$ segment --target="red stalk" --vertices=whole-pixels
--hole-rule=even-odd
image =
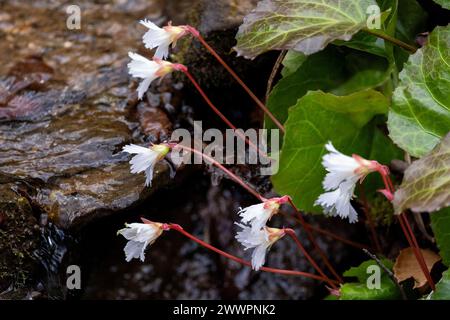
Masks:
[[[295,205],[292,199],[289,196],[289,202],[296,212],[298,216],[298,218],[302,226],[306,233],[309,240],[313,245],[315,249],[319,254],[327,267],[333,275],[338,281],[342,283],[344,281],[343,280],[332,266],[330,262],[323,251],[318,245],[312,233],[308,227],[307,228],[306,222],[303,217],[301,213]]]
[[[193,36],[198,39],[201,43],[218,61],[232,76],[242,87],[254,101],[264,112],[276,125],[284,134],[285,132],[285,128],[265,105],[265,104],[260,101],[257,97],[243,81],[226,63],[217,53],[205,40],[195,28],[190,27],[190,31]]]
[[[168,225],[169,229],[177,231],[188,238],[194,241],[202,246],[219,254],[226,258],[247,266],[252,267],[251,262],[242,259],[225,252],[199,239],[193,235],[185,231],[181,226],[173,224]],[[260,270],[262,271],[286,275],[301,276],[314,279],[323,281],[327,281],[327,279],[313,274],[299,271],[292,270],[280,269],[265,267],[261,267]]]
[[[289,235],[294,241],[297,245],[300,250],[311,264],[322,277],[326,279],[327,283],[334,289],[337,289],[337,287],[325,274],[308,253],[301,243],[296,235],[294,230],[290,229],[285,229],[285,233]]]
[[[318,233],[320,233],[330,237],[350,246],[354,247],[358,249],[368,249],[369,247],[341,237],[329,231],[310,225],[306,223],[305,225],[307,228],[312,230]]]
[[[268,156],[263,152],[259,148],[243,135],[231,121],[219,111],[219,110],[211,101],[187,68],[182,68],[184,69],[180,69],[188,78],[192,83],[197,90],[205,101],[216,114],[226,123],[228,127],[235,130],[236,134],[246,143],[256,151],[262,156],[266,158]]]
[[[210,162],[212,164],[216,166],[224,172],[236,182],[262,202],[268,201],[267,199],[261,195],[256,191],[249,186],[244,181],[222,165],[212,158],[193,148],[189,147],[179,144],[171,144],[170,146],[174,148],[177,147],[194,153],[199,155]],[[300,247],[304,249],[302,251],[315,268],[319,268],[320,273],[324,274],[323,273],[314,261],[309,255],[303,247]],[[332,269],[331,263],[330,266]]]
[[[421,268],[430,286],[433,291],[435,290],[435,285],[427,266],[424,258],[419,246],[416,238],[407,218],[405,213],[401,213],[398,218],[403,232],[411,248],[412,248],[417,261]],[[383,179],[384,184],[386,189],[392,196],[392,198],[387,200],[393,201],[394,189],[392,181],[389,176],[388,172],[383,171],[379,171]]]
[[[265,198],[253,189],[239,177],[226,168],[221,164],[214,159],[193,148],[179,144],[170,144],[171,148],[177,147],[194,153],[202,157],[220,169],[224,172],[237,183],[240,185],[250,193],[263,202],[268,200]]]
[[[420,248],[412,230],[405,212],[400,215],[400,219],[403,219],[404,225],[409,233],[411,237],[410,240],[411,241],[410,245],[413,249],[416,258],[427,280],[430,285],[431,288],[434,292],[435,288],[435,285],[427,266],[424,258]]]

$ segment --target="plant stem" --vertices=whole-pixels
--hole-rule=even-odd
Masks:
[[[281,51],[273,67],[272,71],[268,80],[266,92],[266,95],[265,100],[267,104],[271,91],[273,87],[273,83],[279,71],[281,65],[283,61],[286,56],[287,52],[287,50],[282,50],[284,51]]]
[[[400,215],[400,219],[403,219],[404,225],[406,228],[407,232],[409,232],[411,241],[410,246],[412,247],[416,257],[423,272],[430,286],[433,291],[435,290],[435,285],[430,273],[430,271],[427,266],[421,250],[409,223],[409,222],[405,212]]]
[[[435,290],[435,285],[427,266],[424,258],[420,248],[413,232],[410,225],[405,213],[401,213],[398,217],[402,230],[410,246],[413,250],[417,261],[423,272],[429,284],[433,291]],[[390,178],[389,174],[383,174],[381,171],[380,173],[382,176],[385,187],[393,196],[394,192],[394,189],[392,181]],[[388,199],[391,201],[394,199]]]
[[[214,159],[193,148],[189,147],[179,144],[169,144],[173,148],[180,148],[194,153],[201,156],[212,164],[216,166],[224,172],[231,178],[259,200],[262,202],[264,202],[268,200],[252,188],[239,177],[226,168],[221,164]],[[319,268],[320,272],[323,273],[312,258],[309,255],[303,247],[302,251],[315,268]],[[330,268],[337,274],[332,267],[322,250],[323,257],[328,264]],[[321,251],[320,247],[316,243],[317,249]],[[337,277],[341,283],[342,281],[338,275]],[[304,229],[308,230],[305,226]],[[311,241],[314,243],[316,241]]]
[[[255,102],[268,116],[276,125],[284,134],[285,132],[285,128],[276,118],[265,105],[265,104],[260,101],[257,97],[236,73],[226,63],[217,53],[205,40],[198,32],[191,32],[192,35],[199,40],[204,47],[215,57],[232,76],[243,88]]]
[[[226,258],[247,266],[252,267],[251,262],[242,259],[225,252],[199,239],[193,235],[185,231],[181,226],[173,224],[169,224],[169,229],[177,231],[188,238],[194,241],[202,246],[219,254]],[[323,281],[327,281],[327,279],[320,276],[305,272],[298,271],[292,270],[280,269],[265,267],[261,267],[260,270],[262,271],[286,275],[301,276],[318,280]]]
[[[389,42],[402,48],[412,53],[416,52],[418,48],[417,48],[388,35],[384,33],[372,30],[367,28],[363,28],[362,30],[367,33],[375,36]]]
[[[296,235],[294,230],[290,229],[286,229],[285,231],[294,241],[300,250],[311,264],[322,277],[326,279],[327,283],[334,289],[337,289],[337,287],[325,274],[308,253],[301,243]]]
[[[296,206],[291,198],[289,196],[289,202],[296,212],[299,220],[302,226],[306,233],[309,240],[313,245],[315,249],[319,254],[327,267],[338,281],[342,283],[344,281],[343,280],[336,271],[333,267],[323,251],[319,246],[315,240],[314,236],[310,230],[306,225],[306,221],[304,219],[302,214]]]
[[[180,148],[194,153],[202,157],[212,164],[219,168],[221,170],[237,183],[262,202],[267,201],[267,199],[265,198],[252,188],[239,177],[226,168],[221,164],[214,159],[205,154],[200,151],[190,147],[179,144],[174,143],[169,145],[173,148]]]
[[[197,90],[205,101],[210,107],[231,129],[235,130],[235,133],[246,143],[256,151],[263,157],[267,158],[269,156],[262,151],[253,143],[243,135],[231,121],[224,115],[220,112],[218,108],[214,105],[206,94],[192,75],[186,68],[180,71],[182,71],[188,78],[192,83]]]
[[[369,247],[368,246],[360,244],[350,240],[341,237],[327,230],[322,229],[311,225],[306,223],[306,225],[305,223],[306,228],[310,229],[318,233],[320,233],[346,244],[355,248],[362,249],[366,249]]]

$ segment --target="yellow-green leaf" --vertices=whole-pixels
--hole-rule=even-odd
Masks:
[[[253,58],[260,54],[270,50],[277,50],[292,49],[307,54],[311,54],[322,50],[329,43],[335,40],[350,40],[352,36],[367,25],[367,11],[370,6],[377,4],[375,0],[282,0],[264,0],[259,2],[257,8],[244,18],[244,22],[237,35],[238,43],[235,49],[239,54],[249,58]]]

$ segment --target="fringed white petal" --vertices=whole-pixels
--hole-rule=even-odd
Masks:
[[[145,260],[145,250],[147,246],[147,243],[143,242],[132,241],[128,241],[128,242],[125,247],[124,250],[126,257],[126,261],[128,262],[132,260],[134,258],[139,259],[139,257],[142,262]]]
[[[159,44],[154,56],[157,58],[162,59],[164,59],[168,57],[169,55],[169,48],[171,43],[170,38],[169,40]]]
[[[253,231],[261,230],[266,224],[269,219],[273,213],[271,209],[265,207],[264,203],[259,204],[253,205],[240,210],[238,213],[242,218],[241,221],[245,224],[250,223]]]
[[[257,271],[264,265],[266,257],[267,252],[270,245],[266,244],[262,244],[258,246],[257,246],[253,252],[252,255],[252,261],[251,259],[252,264],[252,268],[256,271]]]
[[[344,181],[348,179],[352,179],[354,177],[359,176],[356,171],[360,165],[357,162],[354,158],[345,155],[341,153],[335,149],[330,141],[325,147],[330,153],[323,156],[322,164],[328,172],[323,182],[324,190],[331,190],[335,189]]]
[[[265,261],[266,254],[271,245],[271,244],[267,230],[265,228],[255,231],[250,227],[242,224],[236,223],[243,230],[238,231],[235,238],[242,244],[245,250],[254,249],[252,253],[252,268],[257,271],[264,265]]]
[[[146,148],[139,146],[131,144],[124,147],[122,151],[132,154],[136,154],[129,162],[131,165],[131,173],[138,173],[145,172],[146,178],[145,185],[150,187],[153,176],[154,167],[158,161],[159,157],[159,153],[149,148]]]
[[[141,100],[151,84],[156,78],[156,76],[153,76],[146,78],[139,84],[137,89],[138,95],[138,99]]]
[[[144,19],[140,21],[141,24],[148,28],[152,30],[163,30],[163,29],[159,27],[155,24],[149,20],[148,19]]]
[[[329,192],[324,193],[320,195],[315,204],[323,207],[325,213],[331,216],[338,216],[342,218],[348,218],[350,223],[353,223],[358,221],[357,213],[351,204],[351,200],[353,197],[354,190],[356,185],[355,181],[350,180],[342,183],[336,190]]]
[[[162,229],[156,224],[133,223],[131,224],[127,224],[126,227],[118,231],[118,234],[120,234],[129,240],[124,249],[126,257],[126,261],[130,261],[134,258],[140,258],[143,262],[145,258],[145,250],[147,246],[153,243],[162,233]]]
[[[142,78],[157,77],[156,74],[160,67],[158,63],[150,60],[138,54],[129,51],[129,56],[132,60],[128,65],[129,73],[134,77]]]

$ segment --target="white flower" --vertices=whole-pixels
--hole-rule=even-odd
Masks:
[[[147,246],[153,244],[156,239],[161,235],[164,229],[163,224],[154,222],[147,221],[147,223],[137,223],[125,224],[126,228],[119,230],[117,234],[123,235],[128,241],[124,249],[126,257],[126,261],[128,262],[135,258],[140,258],[141,261],[144,261],[145,257],[145,250]]]
[[[331,216],[339,216],[344,219],[344,218],[348,218],[350,223],[354,223],[358,221],[357,213],[352,206],[350,201],[352,200],[357,179],[356,181],[349,180],[341,183],[337,189],[333,191],[324,193],[320,195],[316,202],[316,205],[321,205],[323,208],[325,213]]]
[[[141,99],[153,81],[159,78],[161,78],[177,69],[180,65],[171,63],[167,61],[156,59],[152,61],[140,55],[135,53],[129,52],[129,56],[132,60],[128,65],[129,73],[134,77],[140,78],[144,80],[139,84],[137,90],[138,94],[138,98]]]
[[[250,206],[240,210],[238,213],[241,217],[242,223],[246,224],[250,223],[253,231],[258,231],[263,228],[273,215],[277,214],[279,210],[281,204],[287,202],[289,198],[286,196],[279,198],[273,198],[266,201],[262,203]]]
[[[157,48],[154,57],[161,59],[167,58],[169,54],[169,48],[171,44],[174,48],[178,39],[179,39],[188,33],[188,30],[186,26],[172,26],[170,22],[167,26],[161,28],[156,25],[148,20],[143,20],[139,22],[149,29],[143,36],[143,41],[146,48],[150,49]]]
[[[380,168],[380,164],[375,161],[369,161],[357,155],[350,157],[341,153],[335,149],[331,142],[324,146],[330,152],[323,156],[322,164],[328,172],[323,181],[323,186],[326,191],[331,191],[321,194],[315,203],[317,205],[321,205],[326,213],[332,216],[339,216],[342,218],[348,218],[351,223],[358,221],[357,213],[350,202],[354,196],[354,192],[357,182],[362,180],[370,173],[376,171]]]
[[[140,173],[145,171],[146,179],[145,186],[151,186],[151,182],[153,177],[154,166],[155,166],[157,162],[164,158],[165,155],[169,152],[170,148],[166,145],[162,144],[158,145],[154,145],[149,148],[147,148],[132,144],[123,147],[123,151],[132,154],[137,154],[130,160],[131,168],[131,173]]]
[[[257,231],[253,231],[251,227],[236,223],[242,230],[237,232],[236,239],[243,245],[245,250],[252,249],[254,248],[251,261],[253,269],[257,271],[263,266],[265,262],[265,258],[268,251],[274,243],[280,239],[285,235],[285,231],[282,229],[264,227],[264,228]]]

